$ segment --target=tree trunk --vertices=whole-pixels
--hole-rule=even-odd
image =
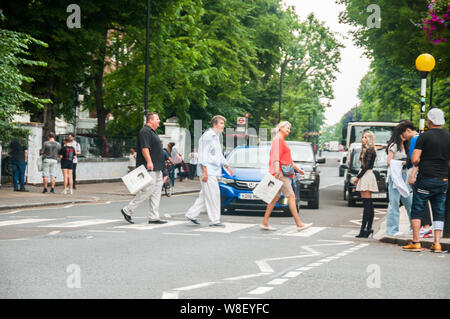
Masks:
[[[103,136],[105,135],[106,123],[106,118],[107,112],[104,106],[103,93],[103,77],[105,65],[106,50],[107,42],[107,30],[105,30],[104,35],[104,44],[99,51],[99,55],[96,60],[95,63],[96,74],[94,75],[95,87],[95,99],[97,115],[97,131],[98,135]]]

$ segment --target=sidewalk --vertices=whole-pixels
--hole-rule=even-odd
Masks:
[[[397,236],[390,236],[386,235],[386,220],[387,214],[379,225],[379,229],[374,236],[374,238],[382,242],[396,244],[400,246],[406,245],[412,241],[412,233],[409,233],[410,229],[410,224],[406,209],[402,206],[400,209],[399,232],[403,232],[403,235]],[[420,241],[423,248],[430,248],[434,241],[434,237],[428,238],[421,238]],[[450,251],[450,238],[441,238],[442,251]],[[433,236],[434,234],[434,230],[432,225],[433,232]],[[401,249],[401,247],[398,248]]]
[[[122,181],[119,182],[89,183],[83,183],[77,184],[77,188],[72,195],[66,195],[62,194],[63,186],[56,184],[55,194],[50,193],[42,194],[43,188],[42,186],[25,185],[29,192],[14,192],[12,185],[5,185],[4,183],[0,189],[0,211],[5,210],[54,205],[75,204],[82,203],[130,200],[135,196],[129,193]],[[173,195],[189,193],[196,193],[200,191],[201,187],[199,180],[197,178],[193,180],[186,180],[182,182],[176,180]],[[162,196],[166,196],[163,191]],[[47,189],[50,191],[50,187]]]

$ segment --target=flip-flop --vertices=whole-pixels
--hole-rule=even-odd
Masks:
[[[271,231],[275,231],[278,229],[268,226],[266,226],[260,225],[260,229],[262,230]]]
[[[301,227],[297,227],[297,231],[302,231],[312,226],[312,223],[308,223],[310,224],[305,224]]]

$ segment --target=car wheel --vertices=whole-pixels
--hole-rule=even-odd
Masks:
[[[344,175],[344,170],[340,168],[339,169],[339,177],[343,177]]]
[[[351,200],[350,192],[348,189],[347,197],[348,207],[354,207],[356,206],[356,202],[355,200]]]

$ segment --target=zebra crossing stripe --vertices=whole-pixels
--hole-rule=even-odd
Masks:
[[[305,230],[298,232],[296,227],[289,227],[287,231],[280,235],[284,236],[288,236],[305,237],[310,237],[315,234],[328,228],[329,227],[311,227]]]
[[[37,223],[42,222],[56,220],[54,219],[35,219],[27,218],[29,219],[12,220],[2,221],[0,222],[0,226],[6,226],[17,225],[33,223]]]
[[[212,227],[206,227],[194,230],[194,231],[207,232],[213,232],[218,233],[216,232],[223,233],[230,233],[244,229],[256,226],[258,224],[252,224],[232,223],[222,223],[226,226],[224,228]]]
[[[143,224],[132,224],[120,226],[116,226],[112,228],[122,229],[126,229],[145,230],[150,230],[154,229],[161,228],[178,225],[181,224],[186,224],[186,222],[184,221],[168,221],[168,223],[164,224],[147,224],[149,223]]]
[[[92,219],[88,220],[83,220],[70,222],[59,224],[54,224],[38,226],[41,227],[62,228],[74,228],[88,226],[103,224],[117,222],[121,220],[115,219],[116,220],[104,219]]]

